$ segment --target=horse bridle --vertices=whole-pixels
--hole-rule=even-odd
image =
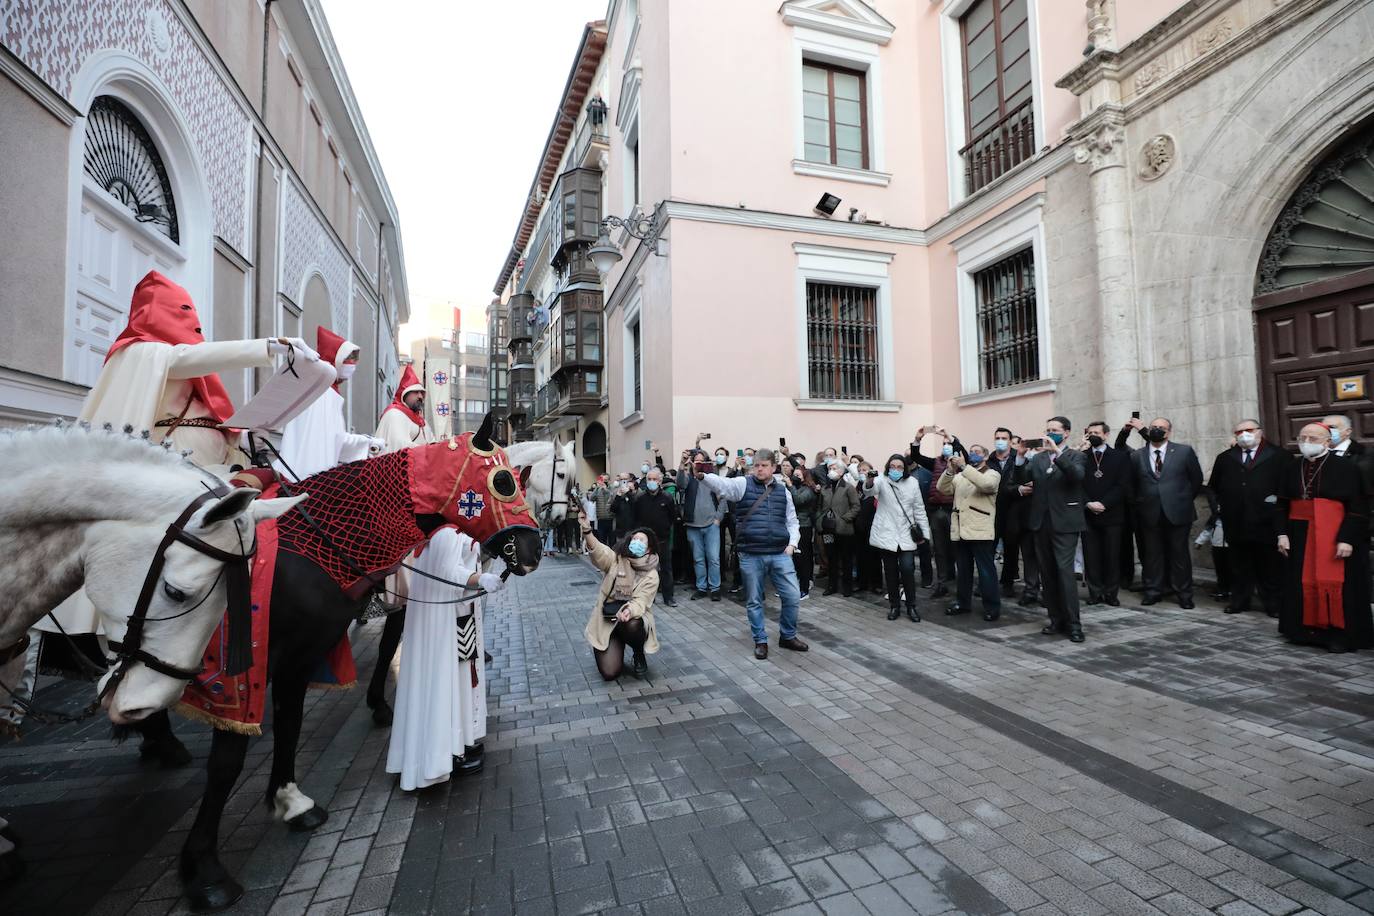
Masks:
[[[116,652],[110,663],[117,666],[98,696],[102,699],[113,692],[135,664],[140,662],[152,670],[178,680],[190,681],[202,673],[203,668],[181,668],[156,657],[142,648],[145,623],[173,620],[194,611],[214,590],[213,584],[201,602],[184,612],[166,617],[149,618],[147,614],[166,559],[166,550],[174,543],[182,543],[202,554],[227,564],[221,574],[227,576],[229,633],[225,665],[226,673],[235,674],[248,670],[252,663],[251,613],[249,602],[249,561],[256,551],[256,546],[243,553],[232,553],[213,546],[186,530],[186,525],[198,509],[211,499],[230,494],[230,488],[220,485],[196,496],[168,527],[152,559],[122,641],[108,643]]]
[[[555,446],[551,470],[550,485],[550,500],[541,508],[538,519],[541,527],[549,527],[552,521],[553,506],[561,505],[565,507],[565,515],[572,506],[568,498],[572,488],[572,482],[570,478],[568,484],[564,489],[562,500],[554,500],[558,466],[560,462],[566,463],[566,459],[562,459]]]

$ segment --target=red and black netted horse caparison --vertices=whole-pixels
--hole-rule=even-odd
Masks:
[[[278,519],[279,549],[299,556],[322,568],[345,593],[357,598],[398,567],[399,563],[427,537],[416,525],[410,482],[409,448],[337,467],[297,482],[285,484],[282,493],[308,493],[310,498]],[[306,512],[318,525],[328,540],[306,519]],[[365,577],[348,560],[367,573]]]

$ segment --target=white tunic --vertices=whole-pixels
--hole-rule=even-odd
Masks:
[[[384,443],[383,452],[390,453],[403,449],[432,443],[436,439],[430,426],[418,426],[399,410],[388,409],[382,414],[375,436]],[[385,580],[388,594],[383,597],[387,604],[405,604],[408,595],[410,578],[408,569],[400,569]]]
[[[284,462],[296,475],[294,479],[302,479],[342,464],[366,458],[374,442],[380,448],[381,442],[369,436],[351,433],[347,430],[344,420],[344,398],[330,387],[300,414],[288,423],[283,431],[280,453]],[[277,471],[292,480],[285,468],[278,466]]]
[[[409,791],[449,780],[455,756],[462,756],[465,746],[485,735],[485,685],[480,634],[475,668],[479,673],[479,688],[474,691],[471,684],[473,664],[458,660],[456,617],[478,611],[479,600],[457,604],[423,604],[418,602],[448,602],[461,597],[461,590],[422,576],[416,576],[412,603],[407,607],[386,772],[399,774],[401,789]],[[480,565],[480,551],[475,541],[451,528],[443,528],[430,539],[415,567],[454,582],[467,582]]]
[[[183,416],[188,419],[209,416],[209,411],[194,395],[191,379],[219,372],[272,365],[266,339],[176,344],[140,341],[122,347],[106,363],[96,384],[87,395],[79,418],[98,428],[107,423],[117,431],[129,424],[137,434],[148,429],[153,441],[162,441],[167,429],[154,427],[156,420]],[[233,437],[214,429],[179,426],[170,435],[174,449],[191,451],[190,460],[211,471],[226,472]],[[67,634],[103,634],[102,621],[82,588],[52,611]],[[47,616],[35,628],[52,633],[59,632]]]

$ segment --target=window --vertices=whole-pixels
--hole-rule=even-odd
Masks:
[[[585,311],[582,314],[583,325],[582,334],[582,357],[584,361],[599,363],[601,359],[601,316],[599,312]]]
[[[632,205],[638,205],[641,200],[641,172],[639,137],[637,135],[629,149],[629,155],[632,172]]]
[[[873,288],[809,281],[806,285],[807,307],[807,354],[810,398],[838,400],[876,400],[881,396],[879,383],[877,290]]]
[[[991,390],[1038,380],[1040,376],[1038,323],[1033,248],[1026,248],[973,274],[976,300],[979,382],[981,390]]]
[[[967,145],[960,151],[964,160],[966,191],[971,194],[1035,155],[1030,34],[1027,0],[977,0],[959,21],[963,52]]]
[[[637,320],[630,326],[630,338],[632,358],[633,385],[631,403],[633,412],[642,411],[642,361],[641,338],[641,323]]]
[[[864,73],[835,66],[808,61],[803,66],[804,151],[806,160],[857,169],[867,169],[869,165],[867,128],[867,97]]]
[[[99,96],[92,103],[87,118],[83,167],[85,175],[129,211],[139,223],[144,223],[173,242],[179,242],[177,211],[166,167],[150,135],[136,114],[121,102],[111,96]]]

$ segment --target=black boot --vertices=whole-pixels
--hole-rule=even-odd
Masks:
[[[914,604],[909,604],[906,609],[908,618],[911,622],[917,623],[921,622],[921,618]]]
[[[644,680],[648,674],[648,664],[643,650],[632,650],[632,675],[637,679]]]
[[[887,620],[892,621],[899,619],[901,611],[900,610],[900,606],[895,604],[890,607],[889,612],[887,616]]]

